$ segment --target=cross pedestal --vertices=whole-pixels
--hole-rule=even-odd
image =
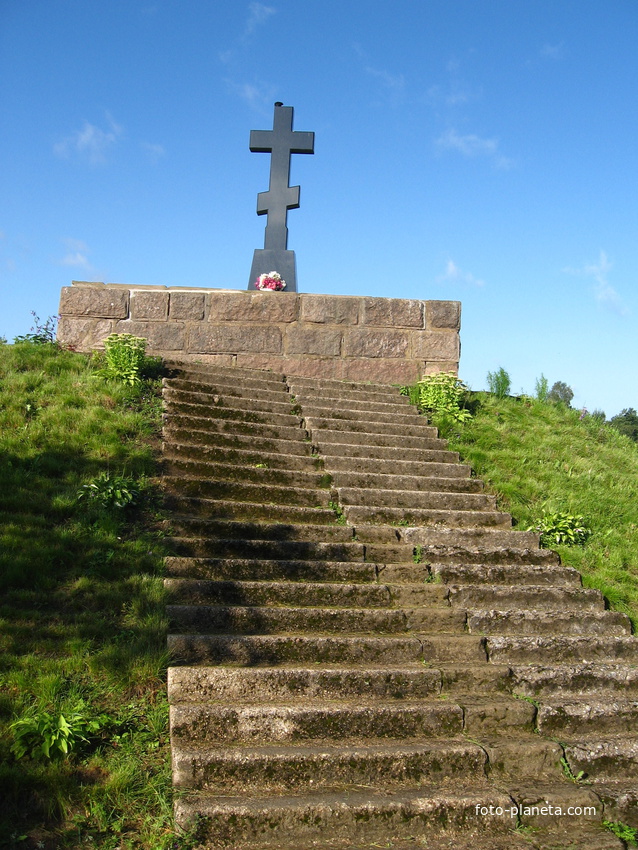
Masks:
[[[300,186],[289,187],[291,153],[314,153],[314,133],[292,131],[293,109],[277,102],[274,109],[273,130],[263,131],[250,131],[250,151],[271,153],[270,179],[269,190],[258,194],[257,205],[257,215],[267,214],[264,248],[255,250],[247,289],[254,290],[256,281],[261,274],[276,270],[286,282],[286,291],[293,292],[297,291],[296,276],[296,264],[294,251],[287,250],[288,231],[287,226],[287,210],[299,208]]]

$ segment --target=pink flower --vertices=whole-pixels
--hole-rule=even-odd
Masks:
[[[260,275],[255,284],[256,288],[260,290],[280,291],[284,289],[286,285],[285,281],[282,280],[280,275],[276,272],[272,271],[272,272]]]

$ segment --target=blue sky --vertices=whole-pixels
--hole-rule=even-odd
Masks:
[[[0,0],[0,74],[2,186],[0,217],[1,334],[10,338],[29,329],[33,309],[43,318],[57,312],[60,288],[76,280],[246,289],[253,250],[263,246],[264,217],[256,216],[256,194],[268,188],[269,156],[248,151],[250,129],[270,129],[275,100],[295,107],[295,129],[315,132],[315,156],[293,156],[291,183],[301,185],[301,208],[288,213],[289,245],[297,254],[299,291],[462,301],[462,378],[475,389],[486,388],[486,374],[502,365],[511,374],[513,390],[532,392],[539,374],[568,383],[575,392],[573,404],[614,414],[638,403],[638,293],[638,2],[631,0],[237,0]]]

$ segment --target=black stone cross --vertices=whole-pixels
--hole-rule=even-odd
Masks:
[[[264,249],[255,249],[248,288],[255,289],[255,282],[261,274],[271,271],[277,271],[286,282],[286,291],[296,291],[296,267],[294,251],[287,251],[287,210],[299,208],[300,186],[289,187],[290,169],[290,158],[292,153],[314,153],[314,133],[292,131],[293,107],[286,107],[278,101],[274,109],[273,130],[250,132],[250,151],[271,153],[270,181],[269,190],[258,194],[257,215],[268,215],[265,231]]]

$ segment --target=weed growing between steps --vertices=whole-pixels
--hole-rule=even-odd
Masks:
[[[599,588],[614,609],[628,613],[636,629],[638,621],[638,445],[594,417],[581,418],[580,413],[562,405],[527,398],[498,398],[488,393],[471,393],[467,401],[473,419],[460,425],[443,416],[432,418],[452,450],[456,450],[486,484],[486,489],[497,495],[499,508],[512,514],[519,530],[534,527],[553,515],[577,538],[577,528],[586,528],[588,532],[575,541],[583,545],[550,544],[559,553],[564,564],[576,568],[583,576],[585,586]]]
[[[171,790],[165,685],[165,602],[161,576],[164,551],[160,527],[161,509],[153,486],[161,404],[158,381],[145,379],[132,385],[95,378],[96,364],[83,355],[65,351],[45,340],[0,346],[0,650],[0,848],[160,848],[173,846]]]

